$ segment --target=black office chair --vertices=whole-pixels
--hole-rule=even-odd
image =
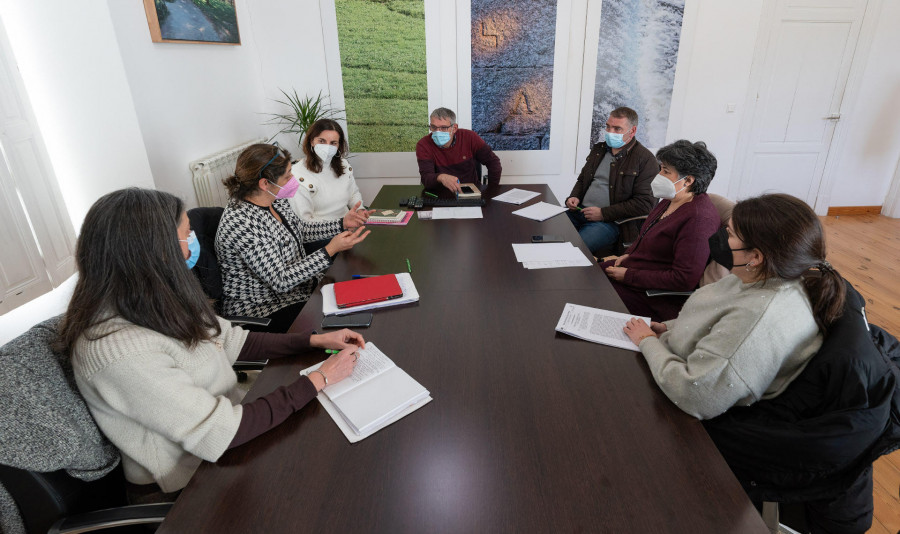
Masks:
[[[37,325],[21,336],[0,347],[0,365],[5,370],[0,376],[0,404],[5,407],[0,413],[0,508],[0,530],[22,528],[29,533],[62,532],[83,532],[116,526],[161,522],[172,504],[125,506],[125,485],[117,451],[105,438],[97,427],[76,387],[67,356],[52,349],[60,317],[56,317]],[[12,509],[18,514],[5,513]]]
[[[771,528],[778,528],[778,511],[793,508],[794,518],[783,523],[801,532],[863,532],[871,525],[873,507],[872,464],[875,459],[900,447],[900,348],[896,339],[876,326],[866,323],[863,297],[847,282],[847,295],[843,316],[831,326],[822,346],[800,375],[777,398],[761,401],[748,407],[735,407],[718,417],[704,422],[704,426],[751,499],[766,509],[764,515]],[[778,508],[763,503],[779,503]]]

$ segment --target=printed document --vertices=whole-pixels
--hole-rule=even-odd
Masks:
[[[593,265],[590,259],[586,257],[582,251],[570,243],[517,244],[512,244],[517,260],[523,263],[524,267],[530,269],[587,266]]]
[[[539,221],[543,221],[567,211],[568,208],[544,202],[539,202],[512,212],[513,213],[528,218]]]
[[[628,337],[623,330],[626,324],[634,315],[615,312],[567,303],[556,327],[556,331],[596,343],[637,351],[639,349]],[[646,322],[649,327],[650,319],[646,317],[638,317]]]
[[[481,207],[475,206],[459,206],[455,207],[435,207],[432,211],[432,217],[434,220],[445,219],[481,219],[483,216]]]
[[[540,195],[540,193],[515,188],[493,198],[492,200],[507,203],[519,205],[531,199]]]

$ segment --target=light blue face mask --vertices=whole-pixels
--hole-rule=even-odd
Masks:
[[[185,260],[187,265],[188,269],[192,269],[196,265],[200,252],[200,246],[193,229],[186,240],[179,240],[187,243],[190,253],[190,257]]]
[[[447,144],[450,140],[450,132],[436,131],[431,134],[431,135],[434,142],[439,146],[443,146]]]
[[[623,147],[625,143],[623,138],[625,134],[617,133],[607,132],[605,134],[605,141],[607,145],[612,148],[618,148]]]

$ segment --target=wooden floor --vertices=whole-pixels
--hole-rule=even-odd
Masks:
[[[878,215],[821,217],[827,236],[828,260],[867,299],[867,315],[870,322],[884,328],[896,336],[900,336],[900,219],[893,219]],[[868,532],[872,534],[894,534],[900,532],[900,450],[876,460],[874,475],[874,503],[875,509],[872,527]]]

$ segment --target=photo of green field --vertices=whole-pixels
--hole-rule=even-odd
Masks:
[[[335,0],[346,114],[351,152],[414,152],[416,142],[427,133],[428,116],[427,101],[424,0]]]

